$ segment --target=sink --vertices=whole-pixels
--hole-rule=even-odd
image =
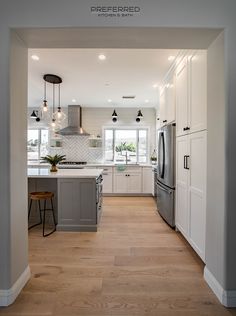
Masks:
[[[122,163],[115,163],[116,167],[117,165],[128,166],[138,166],[141,164],[137,163],[126,163],[128,164]]]

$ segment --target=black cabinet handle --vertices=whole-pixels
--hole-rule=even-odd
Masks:
[[[190,156],[188,155],[186,155],[186,168],[185,169],[189,170],[190,169],[189,166],[189,160]]]
[[[160,120],[160,118],[157,118],[157,120]]]
[[[168,120],[163,120],[163,123],[166,123],[167,121]]]
[[[190,127],[185,127],[184,126],[183,131],[190,130]]]
[[[184,169],[186,169],[186,155],[184,155]]]

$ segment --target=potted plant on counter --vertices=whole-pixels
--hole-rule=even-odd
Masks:
[[[49,155],[42,157],[41,156],[42,162],[46,162],[50,164],[51,165],[50,172],[56,172],[58,171],[57,164],[62,161],[66,160],[65,157],[65,155],[59,155],[57,154],[53,156]]]

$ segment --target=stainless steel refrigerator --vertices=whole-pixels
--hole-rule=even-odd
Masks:
[[[158,161],[156,175],[156,179],[157,205],[157,209],[159,213],[163,218],[171,227],[175,227],[175,135],[175,124],[169,124],[159,129],[157,133],[158,155]]]

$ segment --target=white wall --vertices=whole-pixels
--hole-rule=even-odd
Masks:
[[[139,15],[129,18],[101,18],[90,14],[89,8],[95,1],[64,0],[60,1],[52,0],[44,4],[40,2],[29,0],[18,1],[14,0],[0,3],[0,38],[1,42],[0,59],[0,93],[1,97],[0,116],[0,130],[2,146],[0,158],[0,196],[1,200],[0,245],[1,264],[0,269],[0,289],[8,289],[11,285],[9,278],[9,269],[15,269],[16,262],[11,261],[10,252],[11,245],[9,241],[9,218],[12,211],[10,207],[10,164],[10,144],[11,140],[9,130],[10,119],[8,70],[10,33],[10,28],[26,27],[30,28],[37,27],[98,27],[135,27],[204,27],[225,29],[225,48],[226,104],[222,104],[222,110],[226,110],[226,119],[224,144],[226,164],[226,170],[222,172],[222,177],[225,181],[225,209],[221,210],[222,204],[216,206],[216,213],[221,212],[225,213],[225,223],[219,223],[223,236],[224,250],[217,244],[217,240],[212,240],[212,249],[216,248],[223,259],[214,273],[215,278],[222,289],[227,290],[236,290],[236,253],[235,248],[236,232],[235,228],[236,216],[235,208],[236,202],[236,187],[235,183],[236,173],[236,150],[235,141],[236,127],[235,123],[236,111],[236,91],[235,87],[236,77],[236,66],[235,59],[236,43],[235,39],[236,29],[236,22],[235,18],[236,6],[235,0],[139,0],[134,2],[143,9]],[[56,39],[52,37],[49,43],[59,47],[66,46],[66,41],[62,41],[61,37]],[[218,162],[211,161],[212,167],[211,172],[218,173],[218,163],[225,165],[221,158]],[[214,232],[219,228],[215,226],[215,221],[208,222],[207,230]],[[136,38],[130,37],[129,42],[136,46],[139,41],[139,34]],[[166,42],[162,37],[163,48],[170,47],[171,43],[166,36]],[[117,0],[115,4],[120,5],[129,4],[129,1]],[[110,5],[110,0],[104,0],[102,4]],[[148,40],[151,48],[152,37],[141,40]],[[22,186],[18,188],[24,195],[25,190]],[[96,42],[99,46],[99,39],[95,36]],[[219,196],[224,200],[223,191]],[[236,294],[233,301],[236,306]],[[178,41],[176,35],[175,49]],[[24,168],[24,164],[20,163],[20,167]],[[19,133],[24,134],[23,128]],[[187,38],[181,36],[182,41]],[[17,56],[16,62],[20,62]],[[155,28],[151,30],[155,33]],[[6,263],[10,263],[10,268]]]

